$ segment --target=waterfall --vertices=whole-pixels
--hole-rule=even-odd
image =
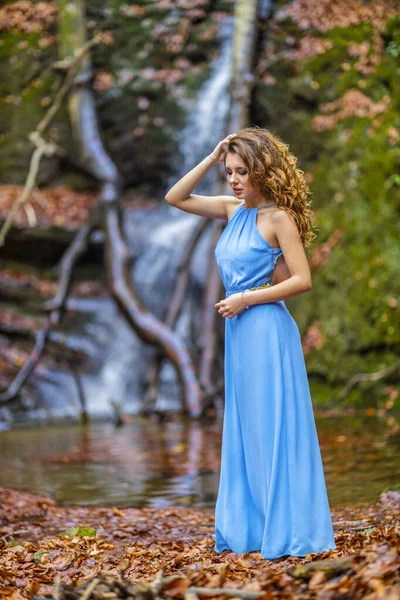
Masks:
[[[53,340],[60,337],[67,346],[82,351],[91,366],[83,369],[82,382],[90,416],[111,416],[111,402],[118,402],[124,411],[135,414],[141,408],[143,394],[143,380],[155,348],[142,342],[129,327],[111,298],[71,298],[67,302],[68,315],[62,333],[52,333]],[[144,303],[160,319],[171,296],[182,248],[189,238],[198,217],[171,207],[165,202],[156,210],[138,209],[126,212],[125,229],[129,244],[136,257],[132,273],[137,292]],[[188,120],[180,135],[180,156],[175,158],[176,172],[166,190],[181,176],[211,152],[223,135],[228,109],[233,21],[232,17],[227,17],[220,24],[220,52],[211,66],[210,77],[201,88],[190,106]],[[26,403],[32,407],[24,417],[41,418],[49,414],[55,417],[75,416],[78,409],[78,398],[75,381],[67,371],[54,368],[50,374],[40,362],[29,384],[34,397],[40,398],[40,408],[34,408],[28,397]],[[180,389],[172,363],[166,361],[161,369],[159,395],[156,407],[161,410],[179,410]],[[206,274],[207,235],[203,235],[194,256],[191,278],[195,288],[203,287]],[[191,290],[176,326],[178,332],[190,346],[189,317],[191,303],[200,301]],[[198,187],[199,193],[209,193],[212,189],[218,170],[212,169]]]
[[[221,41],[220,53],[211,66],[211,73],[209,78],[201,88],[191,108],[189,118],[178,139],[180,148],[179,159],[175,161],[175,175],[169,179],[168,188],[172,186],[175,182],[194,167],[210,153],[224,136],[229,105],[229,98],[228,89],[231,77],[232,51],[233,17],[227,17],[220,24],[219,36]],[[216,180],[216,169],[212,169],[203,179],[195,190],[201,194],[211,194]]]

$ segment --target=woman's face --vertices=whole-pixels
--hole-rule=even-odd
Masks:
[[[249,171],[242,159],[238,154],[232,152],[228,152],[225,161],[225,171],[228,183],[232,188],[236,197],[243,200],[248,199],[257,199],[262,198],[261,192],[253,187],[249,180]]]

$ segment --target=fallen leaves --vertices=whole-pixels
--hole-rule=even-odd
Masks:
[[[29,204],[34,212],[36,221],[43,227],[57,226],[66,229],[75,229],[79,227],[86,221],[90,209],[93,205],[95,201],[95,194],[86,192],[77,192],[66,186],[59,186],[52,188],[33,189]],[[12,206],[22,192],[22,186],[9,184],[0,187],[0,220],[5,219]],[[18,227],[25,227],[29,225],[29,218],[22,206],[16,215],[15,224]]]
[[[128,591],[133,599],[145,594],[147,598],[189,598],[236,597],[285,599],[319,597],[327,600],[343,596],[358,599],[383,597],[393,599],[400,586],[398,567],[400,544],[400,493],[392,491],[382,494],[380,500],[374,504],[335,508],[332,512],[337,548],[323,553],[268,561],[255,551],[239,555],[232,552],[217,554],[213,548],[214,512],[210,510],[175,508],[163,510],[151,508],[136,509],[60,507],[50,500],[23,493],[0,489],[0,499],[3,509],[0,525],[0,592],[6,597],[28,599],[32,591],[42,597],[54,597],[54,579],[58,576],[59,588],[68,593],[68,598],[79,598],[91,585],[95,598],[119,598],[113,594],[116,589]],[[66,535],[67,526],[74,528],[79,535]],[[93,528],[95,535],[84,535]]]
[[[11,2],[0,8],[0,31],[11,30],[28,33],[44,31],[48,29],[52,24],[56,22],[58,14],[58,7],[56,2],[47,1],[35,2],[28,0],[20,0],[16,2]]]
[[[56,294],[59,287],[58,281],[41,278],[37,275],[17,266],[0,269],[0,291],[3,297],[7,297],[11,296],[15,293],[37,294],[50,297]],[[25,315],[19,313],[15,313],[11,310],[5,310],[1,312],[0,321],[11,329],[26,332],[31,329],[35,329],[33,320]],[[73,284],[72,291],[73,295],[81,297],[88,296],[103,296],[108,295],[108,291],[102,285],[100,281],[78,281]]]

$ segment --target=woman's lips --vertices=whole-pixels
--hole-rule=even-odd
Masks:
[[[233,188],[234,191],[236,192],[240,192],[243,190],[241,189],[237,189]]]

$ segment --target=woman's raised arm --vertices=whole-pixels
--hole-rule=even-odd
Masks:
[[[192,192],[211,168],[225,159],[226,153],[226,146],[229,141],[235,134],[231,134],[221,141],[217,145],[213,152],[204,159],[172,186],[165,196],[165,200],[169,204],[186,212],[195,214],[206,217],[228,220],[229,214],[227,210],[227,205],[236,202],[234,197],[221,195],[217,196],[206,196],[193,194]]]

